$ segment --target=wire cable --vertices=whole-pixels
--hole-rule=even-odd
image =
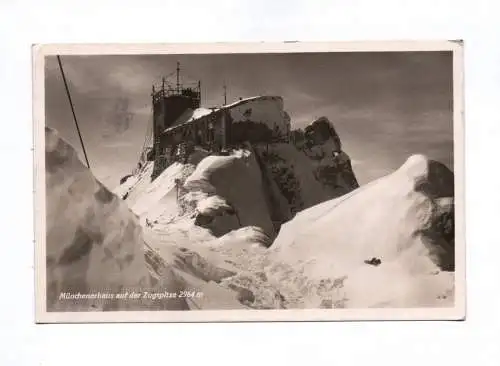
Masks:
[[[87,165],[87,166],[90,170],[90,166],[89,162],[84,145],[83,139],[79,128],[75,112],[68,85],[66,79],[61,60],[59,55],[57,55],[58,65],[59,63],[60,72],[61,72],[67,95],[71,109],[73,117],[76,127],[81,144],[84,155]]]

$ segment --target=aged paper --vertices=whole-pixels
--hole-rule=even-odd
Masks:
[[[463,47],[462,41],[402,42],[156,44],[104,45],[37,45],[33,47],[34,80],[36,319],[40,323],[84,322],[303,321],[348,320],[457,320],[465,318]]]

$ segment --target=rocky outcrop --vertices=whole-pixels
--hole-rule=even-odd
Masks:
[[[349,156],[341,150],[340,139],[332,125],[326,118],[322,117],[306,127],[305,131],[295,129],[290,135],[290,143],[282,142],[255,145],[254,149],[259,163],[269,205],[269,211],[273,221],[275,229],[278,231],[281,225],[302,210],[324,201],[339,197],[359,187],[352,169]]]
[[[333,124],[325,117],[320,117],[305,128],[304,134],[308,147],[320,145],[324,144],[328,141],[331,141],[333,143],[333,147],[332,151],[337,152],[341,152],[342,148],[340,139],[334,128]]]
[[[133,174],[129,174],[127,175],[126,175],[121,178],[120,179],[120,185],[124,184],[127,180],[128,179],[131,177],[133,177]]]
[[[219,237],[231,231],[241,227],[241,223],[238,215],[235,209],[230,206],[225,200],[218,196],[211,196],[202,200],[201,200],[197,210],[196,210],[194,223],[199,226],[210,230],[210,231],[214,236]]]
[[[358,187],[359,185],[354,174],[349,156],[342,150],[342,146],[340,138],[331,122],[325,117],[321,117],[306,127],[304,131],[296,131],[294,135],[294,143],[304,154],[310,158],[314,168],[316,178],[326,187],[332,192],[332,198],[345,194]]]

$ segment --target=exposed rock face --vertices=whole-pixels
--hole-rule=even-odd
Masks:
[[[244,158],[234,156],[234,151],[225,153],[230,156],[221,157],[191,154],[186,158],[196,170],[194,176],[187,179],[185,187],[189,193],[180,198],[183,203],[197,210],[195,222],[198,226],[208,229],[218,237],[232,230],[247,226],[260,226],[272,239],[279,230],[281,224],[291,219],[298,212],[321,202],[346,194],[359,186],[353,172],[349,156],[343,151],[340,139],[331,122],[325,117],[321,117],[302,130],[290,131],[290,117],[283,108],[283,101],[282,97],[263,96],[245,99],[223,107],[232,123],[230,129],[232,148],[247,151],[249,155]],[[134,199],[133,189],[130,195],[120,194],[133,204]],[[243,199],[238,189],[246,189],[248,198]],[[203,201],[204,210],[200,210],[196,206]],[[201,177],[204,168],[208,168],[206,177]],[[191,123],[196,123],[197,119],[192,119]],[[247,182],[253,182],[250,188]],[[214,162],[211,168],[206,167]],[[200,114],[200,118],[207,117]],[[247,202],[243,204],[236,201]]]
[[[337,152],[341,152],[341,142],[339,137],[334,128],[332,123],[325,117],[320,117],[305,128],[305,137],[307,141],[308,145],[313,146],[321,145],[326,143],[327,141],[331,141],[333,144],[332,151]]]
[[[134,175],[130,174],[127,174],[129,175],[126,175],[120,179],[120,185],[126,182],[128,178],[132,177]]]
[[[329,199],[345,194],[358,186],[350,165],[349,157],[340,150],[340,140],[328,120],[322,119],[315,122],[308,128],[304,137],[307,144],[300,148],[285,142],[270,142],[267,138],[259,143],[245,143],[243,149],[228,156],[208,156],[198,164],[194,173],[186,180],[185,189],[191,193],[183,198],[193,197],[203,209],[197,208],[196,225],[210,229],[214,235],[221,236],[232,230],[247,226],[260,226],[272,239],[282,224],[292,218],[297,212]],[[243,127],[250,123],[240,122],[239,125]],[[209,197],[200,197],[197,191]]]
[[[206,205],[211,205],[204,210],[198,210],[195,215],[195,224],[201,227],[209,229],[214,236],[219,237],[233,230],[240,228],[241,224],[238,216],[235,210],[219,197],[217,196],[212,196],[204,200]],[[219,201],[221,202],[214,202]]]
[[[315,167],[315,174],[317,178],[324,186],[329,188],[335,197],[349,192],[359,186],[354,174],[349,157],[342,149],[341,141],[332,124],[326,117],[321,117],[305,128],[304,138],[305,142],[301,150],[312,160]]]
[[[340,139],[332,125],[325,116],[306,127],[305,131],[297,130],[291,132],[291,143],[272,143],[265,146],[260,145],[254,147],[261,169],[263,180],[267,190],[266,194],[270,203],[269,208],[276,231],[280,228],[281,224],[292,218],[297,212],[327,200],[341,196],[359,187],[352,169],[349,156],[341,150],[341,144]]]

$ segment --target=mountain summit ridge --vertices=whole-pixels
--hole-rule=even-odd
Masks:
[[[358,184],[349,159],[332,124],[325,116],[314,121],[303,130],[290,131],[289,139],[244,142],[219,155],[198,147],[187,153],[184,160],[173,162],[152,181],[153,162],[147,161],[112,192],[102,185],[78,159],[74,149],[46,127],[47,245],[47,299],[51,309],[75,310],[75,304],[59,298],[60,293],[106,288],[116,292],[128,287],[175,291],[194,288],[205,293],[204,299],[176,300],[137,303],[116,301],[80,303],[78,310],[87,305],[98,310],[126,310],[143,308],[185,310],[189,309],[427,307],[451,306],[454,299],[454,202],[453,173],[443,165],[420,155],[413,155],[395,172],[362,186]],[[72,218],[66,224],[59,217]]]

